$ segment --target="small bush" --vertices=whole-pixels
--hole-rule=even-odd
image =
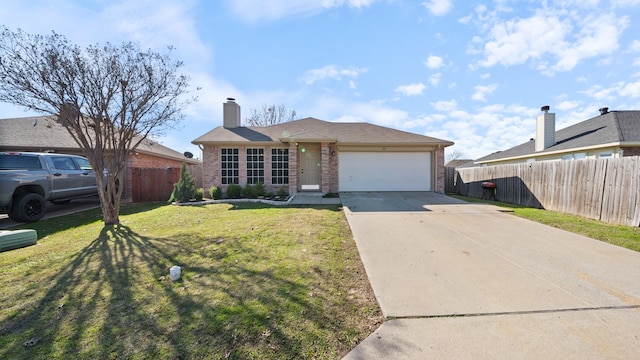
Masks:
[[[202,201],[204,197],[204,189],[202,188],[197,188],[195,192],[194,197],[196,201]]]
[[[265,196],[266,192],[264,185],[262,182],[259,182],[253,186],[253,192],[255,197],[261,197]]]
[[[285,191],[284,187],[281,187],[278,192],[278,196],[283,199],[286,199],[288,195],[286,189]]]
[[[236,184],[229,184],[227,188],[226,195],[227,193],[227,198],[236,199],[240,198],[241,197],[242,189],[240,185]]]
[[[222,198],[222,189],[216,186],[211,186],[209,190],[210,199],[217,200]]]
[[[196,190],[195,180],[191,174],[187,171],[185,162],[183,162],[180,177],[178,183],[174,184],[174,188],[172,193],[168,202],[188,202],[195,196]]]
[[[243,197],[251,199],[256,197],[255,191],[254,190],[254,186],[253,186],[250,184],[246,184],[242,191],[242,193]]]

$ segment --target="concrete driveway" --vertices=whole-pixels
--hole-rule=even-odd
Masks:
[[[64,204],[54,204],[47,202],[46,212],[42,220],[72,214],[94,208],[100,208],[100,201],[98,196],[93,196],[91,197],[81,198],[72,200],[68,203]],[[0,229],[9,229],[22,223],[15,222],[8,218],[7,214],[0,214]]]
[[[485,358],[532,359],[627,359],[640,358],[640,253],[628,250],[519,218],[495,206],[466,203],[437,193],[343,193],[341,200],[367,273],[386,320],[378,330],[354,349],[344,359],[409,359],[442,358],[471,359]]]

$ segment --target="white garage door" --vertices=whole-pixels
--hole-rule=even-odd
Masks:
[[[431,191],[431,167],[430,162],[431,152],[339,152],[339,191]]]

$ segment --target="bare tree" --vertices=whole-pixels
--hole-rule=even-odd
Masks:
[[[448,163],[455,160],[459,160],[464,158],[464,153],[458,150],[453,150],[453,151],[449,153],[446,157],[446,163]]]
[[[108,43],[87,46],[84,50],[55,32],[46,36],[29,34],[20,30],[12,31],[2,25],[0,41],[0,100],[45,114],[53,115],[68,131],[82,150],[96,173],[99,193],[105,225],[118,224],[122,188],[118,186],[126,168],[126,159],[148,135],[159,134],[171,128],[183,119],[182,109],[196,98],[186,96],[189,78],[177,71],[183,66],[182,62],[171,60],[168,53],[164,54],[141,50],[139,45],[129,42],[118,46]],[[99,175],[105,173],[105,178]]]
[[[263,104],[261,109],[251,109],[251,116],[245,119],[248,126],[266,126],[278,124],[291,121],[295,119],[296,115],[295,111],[288,112],[285,105],[281,104],[273,104],[269,106]]]

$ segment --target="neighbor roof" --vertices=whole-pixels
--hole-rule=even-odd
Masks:
[[[304,141],[337,143],[343,145],[441,145],[446,146],[453,145],[452,142],[435,138],[366,123],[346,123],[330,122],[312,118],[303,119],[264,127],[246,127],[230,128],[218,127],[192,141],[193,144],[229,143],[282,142]]]
[[[55,150],[58,152],[77,152],[80,148],[63,125],[58,123],[55,117],[51,116],[38,116],[31,117],[0,119],[0,150],[37,151]],[[185,156],[181,153],[169,148],[149,139],[146,139],[141,142],[136,151],[160,157],[182,161]],[[195,162],[193,158],[187,162]]]
[[[483,163],[512,158],[520,158],[551,153],[566,152],[576,149],[595,148],[605,146],[627,145],[640,146],[640,111],[611,111],[560,130],[556,131],[555,136],[556,144],[542,151],[535,152],[535,139],[504,151],[500,151],[478,159],[475,163]]]

